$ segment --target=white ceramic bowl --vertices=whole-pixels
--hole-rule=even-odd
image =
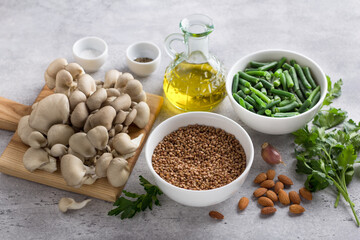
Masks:
[[[108,47],[105,41],[97,37],[84,37],[75,42],[73,46],[73,54],[75,61],[83,67],[86,72],[94,72],[98,70],[105,62],[108,56]]]
[[[191,112],[177,115],[168,119],[163,122],[153,130],[148,139],[146,144],[145,153],[147,164],[154,178],[156,183],[163,192],[169,197],[175,201],[188,206],[201,207],[213,205],[223,201],[227,199],[236,192],[240,190],[241,185],[243,184],[248,174],[253,162],[254,152],[252,141],[246,131],[236,122],[224,116],[218,114],[205,112]],[[246,156],[246,167],[243,173],[236,179],[232,182],[219,188],[208,190],[189,190],[177,187],[167,182],[158,175],[153,168],[152,163],[152,155],[154,150],[160,141],[167,135],[181,127],[186,126],[191,124],[196,124],[212,126],[217,128],[221,128],[227,132],[232,134],[237,138],[244,149]]]
[[[318,64],[311,59],[301,54],[295,52],[284,50],[265,50],[250,54],[242,58],[235,63],[230,70],[227,76],[226,83],[226,89],[233,108],[240,119],[243,122],[250,127],[259,132],[276,135],[291,133],[299,129],[312,120],[320,108],[325,98],[327,90],[327,83],[326,76]],[[280,59],[285,56],[289,60],[294,59],[300,66],[308,66],[310,69],[314,79],[321,88],[321,97],[317,104],[309,110],[296,116],[283,118],[274,118],[256,114],[242,107],[236,102],[232,96],[232,87],[233,77],[239,70],[243,71],[251,60],[252,61],[266,62]]]
[[[155,71],[158,67],[160,63],[161,56],[161,52],[159,48],[154,43],[150,42],[142,41],[144,42],[137,42],[129,46],[126,51],[126,61],[128,66],[130,70],[140,77],[144,77],[149,75]],[[143,57],[154,59],[150,62],[138,62],[134,60],[137,58],[145,58]]]

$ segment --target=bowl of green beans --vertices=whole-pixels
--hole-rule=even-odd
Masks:
[[[226,89],[231,103],[240,120],[255,130],[264,133],[276,135],[287,134],[295,131],[311,121],[319,110],[325,98],[327,89],[327,83],[326,76],[318,64],[311,59],[301,54],[295,52],[284,50],[265,50],[247,55],[236,62],[229,71],[226,81]]]

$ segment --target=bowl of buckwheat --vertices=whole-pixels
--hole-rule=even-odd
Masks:
[[[254,154],[254,149],[251,139],[245,130],[236,122],[224,116],[218,114],[206,112],[190,112],[177,115],[166,120],[155,128],[150,135],[146,144],[145,153],[147,164],[159,188],[170,198],[177,202],[187,206],[202,207],[213,205],[221,202],[231,197],[234,193],[238,191],[245,180],[252,165]]]

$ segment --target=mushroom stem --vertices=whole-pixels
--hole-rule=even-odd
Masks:
[[[74,210],[80,209],[86,206],[91,200],[92,199],[88,199],[81,202],[77,202],[73,199],[71,198],[67,198],[63,197],[65,198],[61,198],[58,204],[59,210],[64,213],[68,211],[67,210],[71,209]]]

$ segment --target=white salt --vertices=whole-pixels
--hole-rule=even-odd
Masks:
[[[100,54],[101,56],[101,52],[97,50],[92,48],[87,48],[89,49],[84,49],[84,50],[80,52],[80,56],[83,58],[95,58],[99,56]]]

